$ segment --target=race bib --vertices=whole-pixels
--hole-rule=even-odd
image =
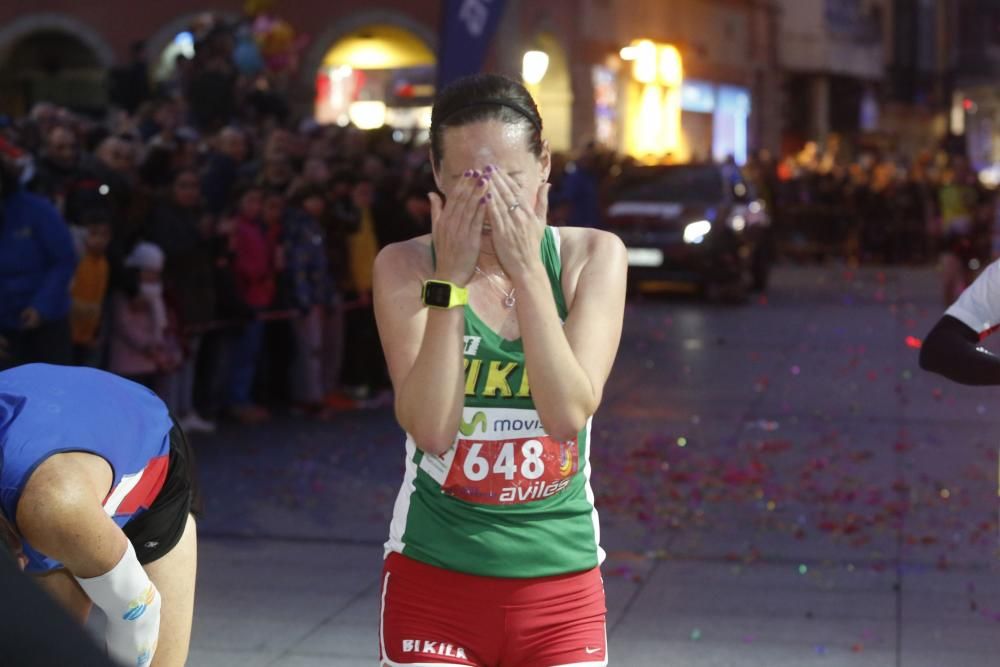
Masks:
[[[577,441],[560,442],[547,436],[500,441],[481,441],[460,439],[456,445],[454,458],[442,488],[443,492],[469,502],[494,505],[519,504],[548,498],[567,488],[573,475],[577,472],[579,461]]]
[[[560,441],[545,434],[533,410],[534,420],[524,420],[523,413],[515,417],[510,416],[511,411],[493,409],[462,417],[473,420],[462,424],[478,423],[482,428],[463,429],[454,446],[444,457],[423,456],[421,467],[440,483],[442,492],[467,502],[490,505],[514,505],[546,499],[566,489],[580,466],[578,440]],[[522,428],[509,428],[512,424]]]

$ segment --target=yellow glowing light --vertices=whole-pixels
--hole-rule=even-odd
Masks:
[[[634,41],[619,52],[622,60],[632,60],[632,80],[629,84],[626,96],[628,111],[625,118],[625,151],[646,163],[658,163],[669,157],[676,159],[681,156],[684,140],[681,128],[681,86],[683,79],[683,67],[680,51],[674,46],[667,44],[659,44],[647,39]]]
[[[660,89],[656,86],[649,85],[644,88],[640,98],[635,138],[636,148],[640,154],[657,154],[661,152],[659,142],[662,131],[662,123],[663,119]]]
[[[339,40],[324,56],[323,65],[326,69],[345,65],[357,69],[391,69],[433,65],[436,57],[423,41],[408,31],[394,26],[386,25],[370,25],[356,31]]]
[[[351,103],[348,113],[351,122],[360,129],[365,130],[370,130],[380,128],[385,124],[386,116],[386,106],[384,102],[378,101],[359,101]]]
[[[526,51],[523,57],[522,68],[522,77],[525,83],[535,85],[541,82],[547,71],[549,64],[549,56],[546,52],[537,50]]]
[[[662,131],[661,142],[662,150],[666,152],[675,152],[680,142],[681,132],[681,89],[677,87],[667,88],[664,97]]]
[[[681,56],[677,48],[671,45],[661,45],[658,50],[659,52],[659,80],[661,84],[670,87],[676,87],[681,85],[683,78],[683,70]]]
[[[649,40],[640,40],[633,44],[636,56],[633,65],[633,75],[636,80],[642,83],[655,83],[657,75],[657,49],[655,44]]]

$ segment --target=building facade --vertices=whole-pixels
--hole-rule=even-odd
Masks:
[[[824,141],[830,134],[854,136],[878,130],[879,124],[881,88],[885,70],[885,0],[780,0],[781,13],[779,34],[781,67],[784,73],[785,110],[783,143],[786,150],[794,150],[806,140]]]
[[[951,103],[950,125],[953,133],[964,137],[964,147],[973,165],[980,169],[1000,164],[1000,55],[1000,3],[989,0],[958,0],[953,14],[954,44],[950,52],[954,65],[950,73],[951,91]]]
[[[778,110],[781,93],[777,32],[780,14],[775,0],[551,0],[546,3],[509,0],[490,52],[487,69],[521,76],[526,51],[543,52],[547,66],[532,88],[540,104],[553,147],[567,152],[593,140],[650,162],[725,159],[743,161],[752,149],[778,147],[782,120]],[[130,62],[133,42],[143,39],[142,54],[153,76],[167,76],[176,56],[191,50],[189,27],[206,10],[234,20],[243,14],[245,0],[176,0],[170,3],[44,1],[10,0],[0,5],[0,112],[23,113],[32,103],[43,99],[97,112],[107,103],[107,69]],[[294,98],[299,111],[312,112],[321,122],[388,122],[418,131],[427,124],[427,106],[432,98],[441,3],[436,0],[381,0],[376,6],[361,1],[275,0],[272,10],[308,39],[295,74]],[[464,0],[468,3],[488,3],[492,0]]]
[[[648,162],[734,159],[742,163],[751,149],[778,147],[780,120],[774,112],[781,89],[774,32],[777,14],[771,0],[683,0],[657,1],[599,0],[538,3],[511,0],[507,17],[497,38],[494,67],[511,75],[519,72],[524,51],[538,48],[549,53],[549,70],[536,93],[555,147],[564,148],[592,140]],[[672,73],[644,76],[642,59],[672,59]]]

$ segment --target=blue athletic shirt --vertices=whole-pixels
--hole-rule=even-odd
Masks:
[[[164,403],[149,389],[118,376],[97,369],[43,364],[28,364],[0,372],[0,510],[12,523],[16,523],[16,511],[23,489],[34,470],[49,457],[57,453],[75,451],[91,453],[103,457],[113,469],[113,484],[103,504],[105,511],[121,527],[147,510],[163,486],[168,468],[172,420]],[[62,567],[61,563],[34,550],[26,541],[24,551],[29,560],[27,572],[44,572]]]

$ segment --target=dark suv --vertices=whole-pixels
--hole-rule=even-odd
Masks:
[[[681,286],[699,288],[709,295],[728,295],[741,300],[750,288],[762,291],[767,286],[772,260],[769,217],[762,202],[757,200],[736,166],[691,164],[634,168],[622,177],[613,189],[604,220],[606,228],[620,236],[628,249],[630,290],[635,291],[650,283],[658,283],[668,288]]]

